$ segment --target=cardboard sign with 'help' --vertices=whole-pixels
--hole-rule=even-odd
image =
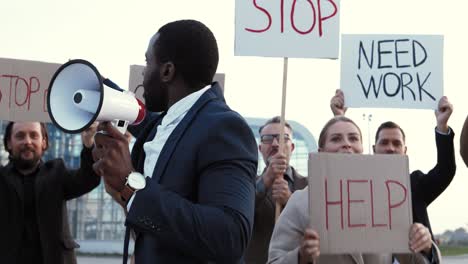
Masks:
[[[412,223],[411,190],[407,155],[366,155],[323,153],[314,153],[309,155],[309,202],[311,227],[319,233],[320,239],[320,253],[325,254],[337,254],[358,252],[365,253],[409,253],[409,231]]]

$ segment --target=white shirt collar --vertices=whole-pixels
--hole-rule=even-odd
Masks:
[[[186,96],[171,106],[168,110],[166,115],[163,119],[161,124],[162,126],[166,126],[172,123],[177,120],[181,116],[185,114],[195,103],[201,96],[202,94],[208,90],[211,86],[212,85],[208,85],[203,88]]]

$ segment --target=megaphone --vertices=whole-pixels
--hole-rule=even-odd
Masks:
[[[86,129],[96,121],[111,121],[121,133],[125,133],[128,124],[138,124],[145,118],[145,107],[143,103],[135,97],[133,93],[123,90],[111,81],[102,77],[95,66],[86,60],[78,59],[71,60],[60,66],[53,76],[50,83],[47,98],[47,105],[49,116],[52,121],[58,128],[67,133],[79,133]]]

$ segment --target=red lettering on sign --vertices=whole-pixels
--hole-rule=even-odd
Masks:
[[[316,26],[318,20],[318,33],[319,37],[322,37],[324,33],[323,30],[323,22],[335,16],[338,12],[338,8],[334,0],[325,0],[332,5],[333,11],[327,16],[322,17],[322,7],[321,0],[316,0],[316,4],[311,0],[305,0],[310,6],[311,11],[310,14],[311,21],[311,25],[308,29],[304,30],[300,30],[296,25],[297,24],[295,15],[296,9],[297,0],[292,0],[290,11],[289,22],[293,30],[297,33],[304,35],[310,34]],[[258,5],[257,0],[252,0],[253,6],[266,16],[268,21],[267,25],[264,29],[259,29],[245,28],[245,30],[254,33],[262,33],[270,30],[273,20],[271,13],[265,8]],[[284,25],[285,24],[284,19],[285,5],[284,0],[280,0],[279,12],[280,14],[280,32],[283,33],[285,32]]]
[[[29,81],[29,85],[30,89],[29,88],[30,94],[29,98],[31,98],[32,94],[39,92],[40,88],[40,82],[38,78],[36,77],[30,77]],[[28,110],[30,110],[31,99],[30,101],[29,99],[28,104]],[[35,87],[38,89],[33,89],[33,81],[35,81]]]
[[[387,198],[386,204],[380,205],[385,208],[388,213],[388,223],[376,223],[375,216],[374,182],[372,180],[340,179],[337,183],[339,186],[339,193],[340,197],[339,200],[332,200],[329,196],[329,189],[330,185],[328,179],[325,179],[325,211],[326,229],[328,230],[330,225],[329,220],[330,222],[329,206],[340,206],[340,211],[341,229],[344,230],[344,219],[343,204],[345,201],[347,208],[347,226],[349,229],[354,228],[364,228],[368,227],[375,228],[388,227],[391,231],[392,227],[392,211],[401,206],[408,201],[408,191],[407,187],[398,181],[394,180],[388,180],[384,182],[387,191],[381,195]],[[371,220],[363,223],[352,223],[351,220],[352,212],[351,208],[352,204],[360,204],[370,207],[370,215],[366,216]],[[369,182],[369,204],[366,199],[353,199],[353,193],[356,194],[356,190],[351,189],[351,184],[365,184]],[[346,185],[347,199],[343,202],[343,181],[346,181]],[[358,193],[362,198],[362,187]],[[400,192],[398,189],[402,191],[403,195],[398,196]]]
[[[258,7],[257,0],[253,0],[253,2],[254,6],[265,14],[268,18],[268,24],[266,28],[257,30],[255,29],[246,28],[244,29],[250,32],[257,33],[259,33],[264,32],[268,30],[271,26],[272,22],[272,18],[268,11],[265,9],[259,6]]]
[[[27,103],[30,93],[30,88],[27,82],[24,78],[18,77],[17,78],[15,84],[15,103],[17,106],[21,106]],[[18,99],[18,94],[20,89],[21,89],[24,88],[26,89],[26,95],[23,102],[19,102]],[[20,86],[20,81],[26,86]]]
[[[400,206],[406,201],[407,197],[407,188],[399,182],[397,181],[392,180],[388,180],[384,183],[386,184],[388,199],[388,203],[389,223],[389,228],[391,231],[392,227],[392,209],[394,209]],[[390,188],[390,184],[394,184],[402,188],[404,195],[403,199],[395,204],[393,204],[391,203],[392,199]]]
[[[3,99],[9,100],[5,103],[8,105],[8,109],[12,109],[15,107],[20,107],[24,106],[28,111],[31,110],[31,101],[32,95],[40,91],[40,81],[38,77],[33,76],[28,79],[21,76],[15,75],[10,75],[6,74],[4,75],[0,75],[0,81],[2,77],[3,78],[9,79],[9,83],[7,86],[9,93],[9,97],[7,98],[4,97],[0,86],[0,104]]]
[[[386,224],[376,224],[375,221],[374,198],[373,186],[373,182],[374,181],[370,180],[370,188],[371,206],[371,213],[372,227],[385,227],[388,225]]]
[[[365,227],[366,225],[365,223],[353,224],[351,224],[351,203],[363,203],[366,201],[364,200],[353,200],[350,198],[351,194],[350,187],[351,183],[366,183],[369,181],[365,180],[348,180],[347,182],[347,186],[348,208],[348,226],[349,228],[358,227]]]
[[[345,228],[344,227],[343,214],[343,199],[342,184],[342,180],[340,180],[340,200],[336,201],[329,201],[328,198],[328,183],[326,178],[325,181],[325,194],[326,220],[326,225],[327,231],[329,226],[328,221],[329,223],[328,210],[328,206],[331,205],[340,205],[341,213],[341,229]]]

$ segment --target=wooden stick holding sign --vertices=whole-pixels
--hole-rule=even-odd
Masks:
[[[281,111],[280,129],[279,144],[279,151],[280,153],[284,153],[284,146],[285,142],[284,138],[285,116],[286,101],[287,81],[288,62],[288,58],[284,56],[283,75],[282,100]],[[281,206],[280,204],[277,200],[275,204],[276,205],[275,210],[275,221],[277,220],[281,212]],[[278,179],[283,177],[285,175],[278,174],[276,178]]]
[[[284,153],[284,135],[286,91],[288,58],[338,58],[339,48],[339,8],[340,0],[312,0],[306,1],[284,0],[258,1],[254,0],[235,1],[235,55],[248,56],[279,57],[284,58],[282,106],[280,126],[279,151]],[[280,203],[276,202],[275,219],[279,216],[281,209]]]

